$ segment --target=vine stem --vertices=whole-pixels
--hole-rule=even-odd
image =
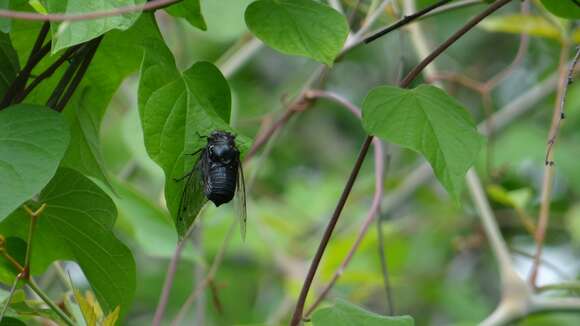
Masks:
[[[66,324],[70,326],[74,326],[75,324],[58,306],[55,302],[53,302],[47,294],[43,292],[33,280],[30,279],[26,281],[28,286],[55,312]]]
[[[367,136],[363,144],[349,178],[345,186],[332,216],[329,222],[309,269],[305,280],[290,324],[294,326],[298,325],[302,319],[305,301],[317,269],[330,238],[354,183],[366,155],[373,136]],[[512,0],[497,0],[489,6],[481,13],[474,17],[418,64],[415,68],[410,71],[400,84],[402,88],[408,87],[415,78],[420,74],[423,69],[482,20]]]
[[[131,5],[110,10],[96,11],[85,13],[64,14],[60,13],[56,13],[43,14],[31,12],[16,11],[3,9],[0,9],[0,17],[5,18],[26,20],[52,22],[61,21],[74,21],[91,20],[108,17],[117,16],[133,12],[158,9],[175,3],[182,0],[153,0],[146,3],[138,5]]]
[[[575,68],[580,56],[580,47],[578,47],[575,55],[567,70],[565,68],[561,69],[561,74],[556,105],[554,109],[553,118],[548,138],[541,195],[541,200],[538,226],[535,233],[536,249],[529,279],[529,282],[532,287],[537,287],[537,280],[545,235],[548,227],[551,196],[554,174],[553,147],[556,141],[560,129],[561,121],[565,118],[564,111],[565,103],[568,87],[572,82]],[[560,62],[560,67],[565,67],[568,54],[568,46],[565,41],[561,51]]]

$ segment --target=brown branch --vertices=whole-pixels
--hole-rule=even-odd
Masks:
[[[539,269],[545,236],[548,226],[554,173],[553,148],[556,138],[558,134],[561,122],[564,118],[564,108],[568,87],[571,82],[578,59],[580,55],[580,46],[575,56],[566,73],[566,63],[569,50],[568,43],[564,43],[561,51],[560,60],[560,69],[561,73],[556,105],[554,111],[548,138],[541,195],[540,211],[538,220],[538,224],[535,235],[536,245],[536,249],[533,263],[529,279],[530,285],[535,288]]]
[[[86,13],[74,13],[70,14],[62,13],[44,14],[0,9],[0,17],[14,19],[51,22],[60,21],[73,21],[92,20],[102,18],[122,15],[127,13],[158,9],[172,4],[182,0],[155,0],[139,5],[132,5],[118,8],[106,11],[97,11]]]
[[[365,140],[362,147],[353,169],[326,229],[310,267],[302,288],[291,322],[291,326],[297,326],[302,319],[305,301],[318,266],[337,222],[360,169],[362,163],[372,140],[373,136],[368,136]],[[481,13],[474,17],[418,64],[415,68],[410,71],[400,84],[401,88],[407,88],[416,77],[421,73],[423,69],[482,20],[512,0],[497,0]]]
[[[364,43],[368,44],[369,43],[395,30],[408,24],[426,14],[448,3],[453,0],[441,0],[413,14],[404,17],[400,20],[380,31],[364,39]]]

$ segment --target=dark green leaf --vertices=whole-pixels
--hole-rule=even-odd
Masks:
[[[312,321],[314,326],[353,326],[357,325],[374,326],[414,326],[414,319],[410,316],[384,316],[368,311],[344,301],[339,301],[332,307],[317,309],[312,316]]]
[[[40,194],[36,202],[29,204],[35,206],[46,203],[47,207],[38,221],[35,231],[31,256],[32,273],[37,275],[43,272],[49,264],[56,260],[74,260],[81,267],[104,310],[110,312],[120,304],[123,314],[128,311],[135,291],[135,263],[129,250],[112,232],[116,217],[116,211],[114,203],[101,189],[90,180],[74,170],[64,168],[58,170],[56,175]],[[27,239],[29,218],[22,210],[17,210],[0,224],[0,234]]]
[[[41,190],[55,173],[68,145],[70,136],[69,129],[62,116],[56,112],[47,108],[33,105],[20,104],[10,107],[0,112],[0,221],[24,202],[31,198]]]
[[[9,36],[5,34],[0,34],[0,100],[2,99],[10,85],[16,76],[19,70],[18,58],[16,53],[11,43]]]
[[[478,133],[470,116],[465,108],[439,88],[426,85],[422,85],[414,89],[410,90],[389,86],[383,86],[373,89],[366,97],[363,104],[363,125],[366,131],[389,141],[419,152],[424,155],[431,165],[438,179],[451,195],[458,200],[466,171],[472,166],[476,159],[483,142],[482,136]]]
[[[26,324],[22,321],[18,319],[11,317],[6,317],[0,322],[0,326],[26,326]]]
[[[548,11],[555,15],[559,16],[563,18],[574,19],[580,19],[580,5],[578,5],[578,0],[541,0],[541,2]]]
[[[260,0],[253,3],[246,9],[245,16],[246,24],[255,35],[271,47],[285,54],[306,56],[326,64],[331,65],[341,50],[349,32],[348,24],[344,16],[326,5],[310,0]]]
[[[198,28],[202,30],[206,30],[207,26],[201,12],[200,4],[200,0],[184,0],[171,6],[165,9],[169,14],[175,17],[179,17],[184,18],[193,26]]]
[[[52,31],[53,39],[57,41],[53,43],[53,52],[57,52],[62,49],[93,39],[113,29],[126,30],[130,28],[137,20],[141,13],[138,11],[122,14],[104,18],[83,20],[70,22],[56,23],[52,24]],[[111,11],[123,7],[139,4],[143,4],[147,0],[109,0],[97,1],[75,0],[44,0],[44,4],[49,13],[63,13],[72,14],[87,13],[99,11]]]

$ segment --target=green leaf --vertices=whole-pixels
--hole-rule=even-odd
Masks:
[[[166,8],[166,11],[171,15],[175,17],[185,18],[191,25],[205,31],[207,28],[206,24],[201,12],[200,4],[199,0],[184,0]]]
[[[46,202],[47,207],[39,219],[35,230],[31,258],[31,268],[34,275],[41,274],[54,260],[72,260],[78,263],[87,278],[105,312],[110,312],[120,304],[122,315],[129,310],[136,286],[135,262],[130,251],[114,234],[112,230],[116,220],[116,211],[114,203],[102,190],[89,179],[72,169],[61,168],[39,196],[36,202],[28,203],[34,207]],[[27,240],[29,218],[22,210],[18,210],[0,224],[0,233],[8,237],[16,237]],[[7,238],[7,244],[10,244],[12,238]]]
[[[331,65],[336,57],[340,52],[347,37],[349,30],[348,24],[344,16],[326,5],[310,0],[260,0],[251,4],[245,11],[245,21],[251,32],[269,46],[285,54],[305,56],[326,64]]]
[[[312,321],[314,326],[352,326],[356,325],[375,326],[414,326],[414,319],[410,316],[384,316],[371,312],[342,300],[340,300],[333,306],[316,310],[312,316]]]
[[[142,12],[136,11],[125,14],[96,19],[83,20],[70,22],[54,23],[51,26],[53,39],[54,39],[52,51],[55,53],[62,49],[93,39],[113,29],[126,30],[130,28],[137,20]],[[107,0],[97,1],[75,0],[44,0],[47,9],[49,13],[61,13],[74,14],[89,13],[99,11],[110,11],[123,7],[146,3],[145,0]]]
[[[207,135],[215,130],[232,130],[228,125],[230,115],[231,95],[228,83],[221,73],[213,64],[199,61],[181,75],[178,71],[171,53],[163,43],[149,43],[147,48],[141,69],[141,75],[138,98],[140,115],[144,136],[145,146],[150,157],[163,169],[166,178],[165,189],[166,202],[175,224],[180,238],[186,233],[196,216],[191,216],[189,220],[177,221],[177,212],[180,199],[185,183],[173,181],[191,171],[196,158],[184,154],[194,152],[205,146],[205,141],[198,135]],[[198,213],[207,200],[200,192],[194,196],[193,211]],[[236,142],[242,153],[249,147],[249,139],[238,135]]]
[[[41,190],[55,173],[68,145],[70,136],[68,127],[61,114],[47,108],[33,105],[21,104],[0,111],[0,178],[1,182],[0,195],[0,221],[24,202],[31,198]]]
[[[0,326],[25,326],[26,324],[22,321],[18,319],[11,317],[6,317],[0,322]]]
[[[363,103],[363,125],[366,131],[399,145],[419,152],[424,155],[431,165],[437,178],[451,195],[458,201],[465,174],[475,161],[484,139],[478,132],[468,112],[454,99],[438,88],[432,86],[422,85],[411,90],[388,86],[377,87],[368,94]]]
[[[163,168],[166,178],[165,194],[167,205],[175,221],[179,237],[183,236],[193,222],[195,215],[191,220],[183,221],[176,220],[180,197],[183,190],[184,182],[177,182],[173,180],[182,176],[190,171],[194,163],[193,157],[186,157],[185,153],[192,153],[205,145],[198,135],[207,135],[214,130],[231,130],[228,126],[231,96],[227,82],[216,67],[206,61],[195,64],[179,78],[160,88],[143,101],[144,105],[140,107],[141,119],[143,127],[146,148],[151,158]],[[199,211],[206,201],[205,197],[201,193],[196,195],[195,212]],[[149,80],[142,78],[141,84],[150,85]],[[145,74],[151,69],[143,67]],[[148,92],[148,88],[144,87],[143,92]]]
[[[506,33],[521,34],[525,33],[532,36],[561,40],[563,38],[561,30],[550,22],[545,18],[540,16],[535,16],[516,14],[508,15],[488,18],[481,22],[478,26],[490,32],[501,32]]]
[[[116,30],[108,32],[101,44],[81,84],[65,109],[64,114],[70,125],[72,134],[71,143],[63,160],[63,165],[75,169],[88,176],[94,177],[108,184],[108,180],[102,161],[98,133],[102,119],[109,102],[123,80],[132,73],[138,70],[143,58],[143,45],[147,42],[164,42],[151,13],[145,13],[129,30],[121,32]],[[28,54],[38,32],[39,24],[22,21],[15,21],[11,35],[13,44],[18,53]],[[53,90],[66,67],[64,64],[53,76],[42,83],[26,98],[26,102],[44,104]],[[41,71],[47,68],[61,53],[57,53],[42,61],[37,69]],[[28,55],[22,55],[21,62],[25,61]]]
[[[577,0],[541,0],[541,2],[545,8],[553,14],[563,18],[574,19],[580,19],[580,7],[578,4]]]
[[[0,100],[2,99],[10,85],[15,78],[19,70],[18,58],[16,52],[13,47],[11,42],[9,36],[5,34],[0,34]],[[0,23],[1,26],[1,20]]]
[[[0,33],[9,33],[11,28],[11,20],[6,18],[0,18]],[[10,0],[0,0],[0,9],[10,9]]]

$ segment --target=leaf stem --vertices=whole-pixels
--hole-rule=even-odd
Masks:
[[[25,262],[24,267],[21,273],[21,278],[28,281],[30,278],[30,266],[32,249],[33,237],[36,226],[37,221],[47,206],[44,202],[36,211],[32,211],[26,204],[23,207],[29,216],[30,220],[28,236],[27,241],[27,246],[25,258]]]
[[[29,287],[52,309],[66,324],[70,326],[74,326],[75,324],[58,306],[56,303],[51,300],[49,296],[40,289],[32,278],[26,281],[26,282]]]

